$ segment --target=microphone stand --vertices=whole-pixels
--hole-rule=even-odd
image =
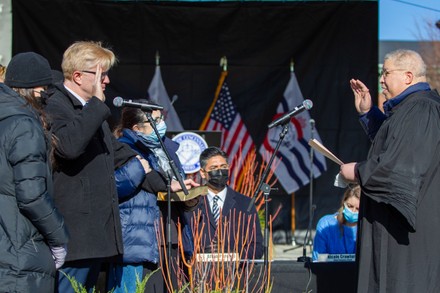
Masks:
[[[188,195],[188,191],[178,170],[175,164],[174,160],[172,160],[167,149],[164,144],[157,129],[156,124],[153,119],[150,111],[145,111],[145,114],[148,122],[149,122],[153,129],[167,158],[172,172],[168,170],[167,175],[167,218],[166,222],[167,248],[167,252],[168,262],[172,261],[171,260],[171,245],[172,247],[171,238],[171,183],[173,175],[179,183],[185,195]]]
[[[311,211],[309,217],[309,221],[304,240],[303,245],[303,255],[297,258],[297,261],[300,262],[304,262],[309,263],[311,262],[311,258],[307,256],[306,255],[306,246],[309,241],[307,239],[309,234],[310,241],[311,239],[311,234],[314,211],[316,207],[314,204],[310,209]]]
[[[256,198],[261,190],[264,194],[265,212],[265,226],[263,238],[264,238],[264,272],[267,278],[268,261],[269,251],[268,253],[269,244],[268,209],[269,196],[271,189],[269,185],[265,181],[270,170],[271,166],[278,151],[284,138],[288,131],[288,126],[290,122],[290,119],[286,119],[288,120],[282,122],[282,124],[278,124],[283,126],[282,130],[279,135],[279,139],[268,163],[265,168],[263,172],[257,188],[255,191],[251,201],[249,205],[248,210],[249,211],[255,203]],[[264,292],[266,292],[269,281],[265,282],[265,288]]]
[[[316,209],[316,205],[313,205],[313,168],[314,152],[313,148],[310,148],[309,155],[310,159],[309,188],[309,220],[305,236],[302,247],[303,247],[303,255],[297,258],[297,262],[310,262],[311,258],[306,256],[306,247],[307,243],[311,242],[312,240],[311,232],[314,215],[314,210]],[[311,133],[311,139],[314,139],[315,125],[315,121],[312,119],[310,119]],[[296,246],[282,251],[285,252],[301,247],[302,246]]]

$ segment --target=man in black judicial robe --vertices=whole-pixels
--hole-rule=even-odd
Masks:
[[[409,50],[397,50],[386,55],[380,81],[386,100],[384,107],[385,113],[372,106],[371,97],[366,86],[358,80],[350,80],[355,97],[355,105],[361,115],[360,119],[367,133],[373,141],[367,160],[359,163],[350,163],[341,166],[341,175],[348,181],[358,181],[362,187],[358,232],[357,259],[358,267],[358,292],[440,292],[440,127],[440,97],[436,91],[432,91],[426,81],[426,66],[419,54]]]

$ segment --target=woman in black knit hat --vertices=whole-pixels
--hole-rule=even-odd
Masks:
[[[27,52],[25,53],[20,53],[14,56],[7,67],[4,83],[25,98],[27,102],[33,106],[41,115],[45,115],[42,113],[42,108],[43,98],[41,94],[52,84],[52,71],[48,62],[43,56],[33,52]]]
[[[2,292],[54,292],[56,269],[62,266],[66,253],[65,246],[68,240],[67,230],[62,216],[55,207],[52,198],[52,184],[49,154],[51,139],[46,134],[45,126],[46,121],[42,112],[42,93],[52,82],[52,74],[48,61],[42,56],[32,52],[16,54],[7,67],[4,84],[0,82],[0,162],[1,166],[0,187],[0,220],[1,224],[0,235],[0,286]]]

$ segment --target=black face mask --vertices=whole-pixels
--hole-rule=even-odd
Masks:
[[[46,105],[47,104],[47,100],[55,93],[55,89],[52,87],[50,87],[46,90],[40,91],[40,102],[42,105]]]
[[[216,169],[218,170],[209,171],[208,173],[209,177],[208,184],[217,190],[222,190],[226,185],[229,178],[229,170],[227,169]]]

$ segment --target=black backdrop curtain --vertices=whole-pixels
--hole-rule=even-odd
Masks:
[[[110,73],[111,82],[106,91],[109,107],[114,97],[140,98],[145,96],[155,68],[155,52],[159,51],[163,79],[170,96],[177,94],[179,98],[174,105],[185,129],[197,130],[213,99],[220,73],[219,61],[222,56],[228,57],[228,82],[232,97],[257,147],[261,144],[289,79],[289,63],[292,58],[295,63],[295,72],[304,97],[313,100],[314,106],[310,112],[324,144],[346,162],[360,160],[366,157],[369,144],[358,122],[349,85],[350,78],[359,78],[369,86],[373,96],[377,95],[378,7],[376,1],[333,2],[166,2],[55,0],[12,0],[13,18],[13,54],[26,51],[34,51],[46,56],[54,69],[59,69],[63,51],[74,41],[83,40],[101,41],[112,47],[120,62]],[[314,202],[317,206],[314,223],[324,214],[333,212],[337,209],[343,190],[333,187],[333,180],[340,167],[327,160],[328,171],[314,181]],[[282,213],[275,222],[275,229],[290,230],[290,197],[282,189],[272,192],[271,209],[283,203]],[[296,220],[297,228],[305,229],[308,219],[309,187],[305,186],[295,194]],[[119,109],[113,109],[114,115],[111,125],[119,116]]]

